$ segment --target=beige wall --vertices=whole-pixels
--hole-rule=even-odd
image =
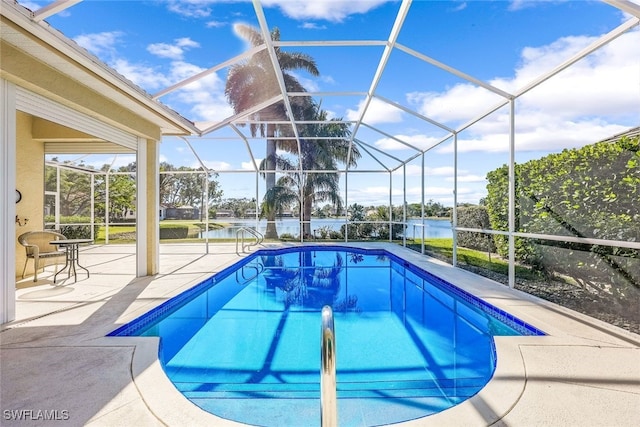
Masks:
[[[22,194],[22,199],[16,206],[16,214],[24,225],[20,226],[16,223],[16,234],[15,239],[16,251],[15,276],[17,281],[21,281],[26,259],[25,249],[17,241],[18,236],[26,231],[42,230],[44,226],[44,177],[45,159],[44,140],[48,140],[43,134],[55,135],[57,139],[68,140],[79,139],[86,144],[87,136],[69,128],[17,111],[16,116],[16,178],[17,188]],[[146,274],[151,275],[158,273],[158,229],[159,225],[158,214],[158,193],[152,189],[157,188],[159,177],[158,170],[159,143],[153,140],[146,140],[146,171],[147,190],[145,188],[147,200],[146,211],[147,236],[146,243],[147,247],[146,258],[147,265]],[[33,260],[28,260],[25,275],[33,275]],[[44,260],[42,266],[55,262],[60,262],[60,258],[49,260]],[[24,220],[28,219],[25,225]]]
[[[27,225],[22,226],[16,225],[16,278],[21,278],[26,258],[25,249],[17,241],[17,237],[27,231],[42,230],[44,222],[44,144],[32,138],[33,117],[21,112],[17,112],[16,123],[16,187],[22,194],[22,199],[16,206],[16,214],[21,221],[28,219]],[[31,259],[27,264],[26,274],[33,274],[33,262]]]
[[[99,81],[100,77],[60,54],[60,60],[75,68],[76,77],[72,78],[0,39],[0,76],[16,85],[141,138],[147,141],[147,188],[142,189],[148,196],[145,215],[147,238],[146,268],[147,274],[155,274],[158,270],[158,198],[154,189],[158,179],[158,167],[157,162],[158,142],[162,136],[160,126],[147,119],[140,108],[148,108],[109,83],[101,82],[128,99],[125,105],[136,104],[138,114],[125,107],[119,102],[92,88],[82,82]],[[23,193],[23,199],[16,207],[19,219],[29,218],[27,225],[16,228],[16,278],[20,279],[26,258],[24,248],[17,243],[17,236],[27,231],[42,229],[44,222],[44,141],[78,142],[84,144],[102,141],[93,136],[17,111],[16,151],[17,163],[16,180],[18,189]],[[22,30],[2,16],[2,23],[18,31]],[[27,275],[33,273],[33,261],[28,261]],[[85,79],[77,78],[79,73],[84,73]],[[50,50],[55,55],[60,53]]]
[[[157,274],[159,270],[159,245],[159,196],[157,191],[152,191],[152,189],[158,188],[159,182],[159,167],[158,163],[159,153],[159,143],[152,140],[147,140],[147,154],[146,158],[147,164],[147,172],[146,176],[147,186],[147,204],[146,209],[147,231],[147,268],[146,275],[152,275]]]

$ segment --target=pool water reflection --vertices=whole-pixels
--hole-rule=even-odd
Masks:
[[[335,317],[338,391],[338,421],[341,426],[381,425],[427,416],[455,405],[476,394],[490,379],[495,368],[496,357],[492,336],[500,335],[543,334],[531,326],[513,321],[504,313],[384,251],[367,251],[348,248],[306,247],[262,252],[211,278],[174,301],[148,315],[153,320],[133,322],[112,334],[161,336],[160,359],[168,377],[185,396],[203,409],[221,417],[249,424],[269,426],[294,425],[317,425],[319,421],[320,311],[324,305],[332,305]]]

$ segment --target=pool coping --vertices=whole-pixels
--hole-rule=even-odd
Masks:
[[[476,395],[453,407],[432,415],[391,425],[405,427],[455,425],[490,425],[502,419],[517,405],[525,390],[527,378],[525,359],[521,350],[522,346],[541,345],[566,345],[569,339],[579,345],[581,341],[565,333],[559,325],[541,319],[527,310],[532,306],[542,306],[553,305],[557,311],[567,311],[573,316],[582,317],[591,327],[596,320],[500,284],[399,246],[391,244],[370,244],[356,245],[352,244],[332,244],[327,246],[342,246],[366,249],[383,249],[426,270],[466,291],[546,332],[547,336],[521,336],[495,337],[497,362],[495,371],[491,379]],[[197,425],[242,426],[247,425],[222,418],[203,410],[191,402],[178,391],[164,372],[158,357],[159,338],[155,337],[105,337],[106,340],[125,340],[119,344],[135,345],[132,366],[133,379],[139,392],[151,411],[166,425]],[[606,332],[620,333],[619,329],[603,323],[596,326]],[[464,277],[470,282],[461,284],[454,277]],[[280,244],[271,246],[276,249],[288,246]],[[128,322],[138,317],[131,315]],[[504,301],[509,301],[516,304],[508,304]],[[237,260],[227,265],[236,264]]]
[[[493,377],[476,395],[453,407],[432,415],[389,425],[406,427],[456,425],[485,425],[494,423],[504,417],[517,402],[524,391],[526,379],[524,361],[519,350],[520,345],[530,343],[532,339],[544,339],[544,337],[496,337],[495,341],[498,360]],[[109,337],[110,340],[126,340],[120,344],[135,345],[135,349],[132,366],[132,372],[135,384],[149,408],[165,425],[214,425],[224,427],[246,426],[246,424],[222,418],[201,409],[190,401],[176,389],[164,372],[158,357],[159,337]]]

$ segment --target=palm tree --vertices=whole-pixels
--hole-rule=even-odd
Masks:
[[[347,124],[341,122],[341,119],[328,120],[327,112],[321,109],[320,105],[313,103],[304,111],[305,120],[316,122],[300,129],[300,153],[296,143],[290,140],[286,143],[281,143],[280,148],[297,156],[297,162],[284,156],[276,156],[278,170],[286,171],[286,175],[278,180],[279,186],[295,189],[293,193],[298,196],[300,215],[303,222],[302,232],[304,237],[311,235],[311,214],[314,206],[317,202],[328,201],[341,209],[341,198],[339,192],[339,176],[336,172],[340,164],[348,164],[349,168],[355,166],[361,155],[357,147],[352,145],[349,139],[350,131]],[[322,136],[328,139],[304,139],[312,136]],[[321,172],[307,172],[312,170]]]
[[[282,214],[285,206],[289,206],[299,200],[297,195],[290,185],[281,178],[280,178],[276,184],[271,189],[267,190],[263,199],[261,206],[261,216],[267,218],[271,217],[275,218],[277,214]]]
[[[229,71],[225,89],[225,95],[237,114],[247,110],[251,107],[271,98],[280,92],[275,72],[267,50],[263,49],[247,60],[232,66]],[[286,91],[304,92],[305,90],[296,78],[287,71],[303,69],[315,76],[319,76],[319,71],[313,58],[303,53],[289,52],[284,52],[276,45],[275,52],[284,80]],[[260,131],[261,136],[267,138],[266,145],[265,165],[266,191],[269,192],[275,185],[275,166],[277,125],[271,124],[251,124],[251,130],[252,136],[256,136]],[[287,120],[286,109],[283,102],[278,102],[254,114],[252,118],[256,120]],[[264,45],[264,40],[259,30],[253,27],[243,24],[236,24],[233,29],[254,47]],[[265,238],[278,238],[275,222],[274,209],[269,209]],[[311,100],[307,97],[296,97],[291,106],[294,111],[306,108],[303,106]],[[274,28],[269,35],[273,41],[280,41],[280,32],[278,28]]]

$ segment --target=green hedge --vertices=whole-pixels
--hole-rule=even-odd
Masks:
[[[160,228],[160,239],[185,239],[189,237],[189,226],[180,224],[173,224],[169,225],[162,225]]]
[[[64,235],[67,239],[91,239],[91,225],[72,225],[75,224],[91,223],[91,218],[84,216],[69,216],[69,217],[60,217],[60,225],[58,231]],[[50,215],[45,217],[45,222],[50,223],[55,221],[54,216]],[[94,236],[97,236],[99,226],[94,224]],[[54,226],[51,225],[46,227],[53,230]]]
[[[488,212],[486,206],[471,206],[469,207],[460,207],[457,211],[457,222],[458,227],[482,229],[491,229]],[[495,244],[492,235],[475,232],[459,231],[457,234],[457,244],[463,247],[491,253],[496,251]]]
[[[553,154],[515,166],[515,203],[516,231],[532,233],[634,242],[640,242],[640,147],[639,138],[623,138],[614,142],[602,142]],[[630,288],[640,289],[640,250],[556,241],[516,238],[516,259],[548,273],[559,273],[571,276],[583,285],[607,290],[624,298]],[[492,229],[508,230],[508,169],[505,165],[487,174],[488,192],[486,203]],[[508,255],[507,236],[494,236],[498,253],[504,256]]]

